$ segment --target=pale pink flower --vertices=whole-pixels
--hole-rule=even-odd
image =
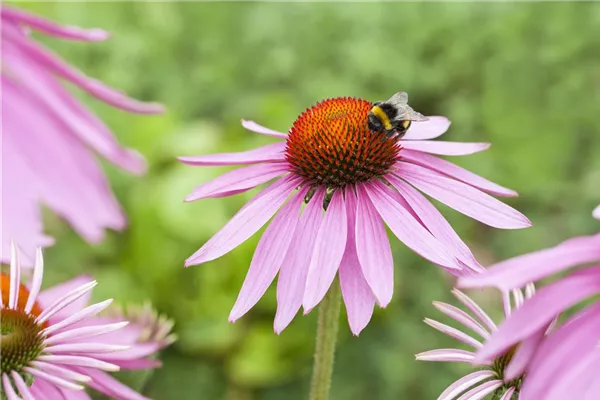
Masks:
[[[144,103],[134,100],[94,79],[85,75],[39,43],[30,34],[30,28],[47,35],[69,40],[94,42],[106,39],[109,34],[99,29],[86,30],[69,26],[61,26],[20,9],[2,4],[0,9],[2,46],[1,81],[2,86],[1,153],[2,186],[1,195],[1,237],[0,260],[7,263],[11,239],[23,250],[23,266],[32,266],[35,247],[52,245],[52,239],[43,234],[40,204],[44,204],[70,223],[83,238],[90,242],[97,242],[102,239],[106,228],[121,229],[126,225],[126,220],[95,157],[95,152],[116,165],[133,173],[145,172],[145,160],[137,152],[120,146],[107,126],[63,86],[63,81],[68,81],[95,97],[117,108],[136,113],[161,113],[164,107],[154,103]]]
[[[497,330],[497,326],[485,311],[473,300],[461,291],[455,289],[451,293],[468,309],[469,313],[450,304],[439,302],[433,302],[434,307],[480,337],[480,339],[474,337],[463,329],[458,329],[426,317],[425,322],[433,328],[469,346],[473,351],[453,348],[431,350],[416,355],[416,359],[420,361],[441,362],[455,362],[472,364],[477,370],[455,381],[440,394],[437,400],[480,400],[486,398],[504,400],[517,400],[523,379],[523,375],[516,375],[510,369],[510,363],[514,355],[512,349],[484,362],[476,362],[474,353],[482,347],[481,339],[486,340]],[[521,307],[525,299],[532,297],[536,290],[532,284],[528,284],[524,292],[518,289],[503,293],[503,305],[505,317],[509,317],[513,309]]]
[[[370,320],[375,302],[383,308],[391,301],[393,290],[393,259],[385,225],[407,246],[428,260],[456,273],[482,270],[471,252],[440,213],[419,190],[463,213],[491,226],[508,229],[529,227],[531,223],[522,214],[484,192],[502,196],[516,196],[513,192],[433,155],[465,155],[488,149],[487,143],[456,143],[430,140],[443,134],[451,124],[445,117],[431,117],[425,122],[414,122],[403,140],[383,139],[383,134],[368,130],[367,119],[372,102],[353,98],[326,99],[307,110],[295,121],[288,134],[274,131],[250,121],[241,121],[246,129],[278,139],[276,143],[245,152],[181,157],[182,162],[195,166],[250,165],[227,173],[194,189],[187,201],[238,194],[270,181],[275,180],[252,199],[216,234],[185,262],[186,266],[204,263],[222,256],[238,246],[255,233],[274,216],[258,244],[247,275],[229,319],[234,322],[253,307],[279,273],[277,292],[278,306],[274,329],[278,334],[289,324],[301,306],[308,312],[320,302],[338,274],[351,331],[357,335]]]
[[[517,347],[511,366],[515,374],[526,373],[527,378],[523,385],[520,400],[562,400],[566,399],[591,400],[600,398],[600,381],[597,374],[600,369],[600,302],[598,298],[600,291],[600,233],[592,236],[576,237],[551,248],[509,259],[493,266],[481,275],[464,277],[459,280],[459,287],[495,286],[504,291],[522,287],[526,282],[539,280],[556,273],[569,270],[577,266],[581,268],[542,288],[506,321],[500,327],[477,353],[474,362],[485,362]],[[588,299],[581,311],[577,312],[549,334],[544,334],[558,315]]]
[[[600,205],[599,205],[593,210],[593,214],[594,218],[599,219],[600,219]]]

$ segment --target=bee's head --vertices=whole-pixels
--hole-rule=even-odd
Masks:
[[[382,122],[374,113],[370,112],[369,111],[368,118],[368,128],[373,132],[384,132],[385,130],[384,124]]]

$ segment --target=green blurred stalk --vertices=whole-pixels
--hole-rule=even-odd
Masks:
[[[341,293],[340,286],[337,279],[332,285],[319,306],[319,311],[315,350],[314,357],[313,372],[311,381],[310,400],[328,400],[334,361],[335,349],[339,324],[339,318],[341,306]]]

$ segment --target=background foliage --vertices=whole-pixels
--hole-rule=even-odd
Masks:
[[[59,219],[47,214],[47,232],[57,238],[57,246],[46,250],[48,284],[82,273],[92,273],[100,283],[94,294],[99,298],[113,297],[122,303],[140,303],[148,299],[161,311],[175,319],[179,341],[162,355],[163,368],[135,380],[143,393],[156,399],[305,399],[310,371],[316,313],[297,318],[278,338],[271,330],[276,296],[272,289],[245,318],[233,325],[226,322],[259,235],[229,255],[206,265],[183,269],[183,261],[225,223],[253,193],[186,204],[181,202],[194,186],[224,171],[220,168],[194,168],[176,163],[176,156],[249,149],[269,142],[267,138],[244,131],[238,121],[243,117],[285,132],[300,112],[322,98],[351,95],[374,100],[386,98],[400,89],[409,92],[412,106],[426,115],[445,114],[454,122],[445,140],[493,142],[493,147],[485,153],[457,159],[457,163],[499,183],[518,190],[521,197],[507,201],[530,217],[535,228],[519,231],[495,231],[442,206],[442,211],[484,264],[556,243],[570,236],[594,232],[599,227],[589,216],[594,205],[599,202],[600,162],[600,51],[600,7],[593,3],[162,3],[22,3],[20,5],[67,24],[105,28],[113,33],[113,39],[97,45],[42,39],[52,48],[90,74],[137,97],[166,103],[169,113],[155,117],[132,116],[84,98],[107,121],[124,144],[138,149],[149,159],[149,173],[141,178],[129,176],[107,164],[105,168],[131,222],[125,233],[110,233],[102,245],[86,245]],[[376,310],[373,320],[359,338],[353,338],[343,322],[332,395],[333,399],[433,399],[468,367],[417,363],[412,354],[429,349],[455,345],[422,323],[423,316],[440,317],[430,304],[432,300],[450,300],[451,278],[392,240],[396,263],[395,297],[386,310]],[[499,316],[495,292],[474,294]]]

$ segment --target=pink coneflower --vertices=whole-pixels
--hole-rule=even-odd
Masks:
[[[184,163],[200,166],[252,164],[225,174],[196,188],[185,200],[228,196],[246,191],[271,180],[276,180],[251,200],[214,236],[186,261],[186,266],[204,263],[220,257],[241,244],[275,216],[260,240],[238,298],[229,317],[233,322],[245,314],[261,297],[279,272],[277,292],[278,306],[274,330],[279,333],[289,324],[302,305],[307,313],[320,302],[338,274],[352,332],[358,334],[370,320],[375,302],[384,307],[391,301],[393,289],[393,259],[384,224],[407,246],[432,262],[454,272],[481,269],[471,252],[440,213],[417,189],[461,212],[494,227],[510,229],[527,227],[531,224],[522,214],[485,193],[515,197],[515,191],[504,188],[431,154],[462,155],[485,150],[490,146],[484,143],[455,143],[427,140],[443,135],[450,123],[445,117],[430,117],[428,121],[413,123],[403,140],[383,139],[384,133],[369,131],[367,121],[372,102],[353,98],[336,98],[322,101],[300,115],[287,134],[274,131],[250,121],[241,121],[248,130],[278,138],[278,142],[245,152],[179,158]]]
[[[15,241],[23,251],[23,266],[31,266],[36,246],[50,246],[52,239],[44,235],[40,212],[40,204],[44,204],[69,222],[78,233],[89,242],[96,242],[102,239],[105,228],[122,229],[127,222],[95,157],[94,152],[122,168],[135,173],[142,173],[145,169],[144,159],[136,152],[120,146],[107,126],[63,86],[64,79],[110,105],[127,111],[139,113],[158,113],[164,110],[159,104],[138,102],[92,78],[86,76],[40,44],[30,34],[30,28],[50,36],[71,40],[92,42],[106,39],[109,35],[100,29],[84,30],[69,26],[61,26],[37,16],[10,6],[0,5],[2,50],[1,73],[2,93],[1,154],[2,187],[1,194],[2,222],[0,260],[7,263],[11,239]]]
[[[2,356],[1,367],[2,393],[8,400],[61,398],[51,396],[52,393],[66,393],[84,389],[83,383],[90,383],[93,374],[103,370],[114,371],[120,368],[116,365],[102,360],[107,353],[126,350],[128,347],[96,339],[101,335],[124,328],[127,322],[94,324],[96,314],[108,307],[113,300],[108,300],[86,307],[82,303],[97,283],[91,280],[79,285],[68,284],[40,293],[43,274],[43,261],[40,249],[37,253],[31,285],[29,289],[20,283],[21,269],[18,252],[14,246],[11,252],[10,275],[1,274],[1,301],[2,338],[0,343]]]
[[[522,387],[520,400],[563,400],[567,398],[589,400],[600,398],[600,381],[597,374],[600,369],[600,305],[597,296],[600,291],[600,233],[592,236],[577,237],[566,241],[555,247],[520,256],[498,263],[481,275],[464,277],[459,280],[459,287],[495,286],[504,291],[523,286],[526,282],[538,280],[579,265],[585,266],[542,288],[506,321],[491,337],[476,355],[475,362],[485,362],[516,347],[515,357],[511,367],[515,374],[525,371],[527,378]],[[543,334],[555,318],[566,310],[589,298],[594,299],[549,334]]]
[[[416,359],[421,361],[442,362],[456,362],[473,364],[478,370],[463,377],[453,383],[439,396],[437,400],[481,400],[490,395],[495,399],[504,400],[517,400],[523,376],[514,374],[509,369],[514,354],[514,350],[509,350],[486,362],[475,362],[475,352],[453,348],[451,349],[438,349],[424,352],[416,355]],[[488,339],[493,332],[497,330],[496,324],[480,306],[468,296],[455,288],[452,293],[470,312],[470,314],[452,305],[440,302],[433,302],[434,307],[449,317],[475,333],[483,339]],[[424,322],[437,330],[465,344],[477,352],[482,346],[481,341],[461,330],[431,319],[426,318]],[[523,304],[525,298],[530,298],[535,292],[534,285],[528,284],[524,293],[520,289],[516,289],[511,292],[505,292],[503,296],[503,303],[505,318],[511,315],[513,304],[516,309]]]

